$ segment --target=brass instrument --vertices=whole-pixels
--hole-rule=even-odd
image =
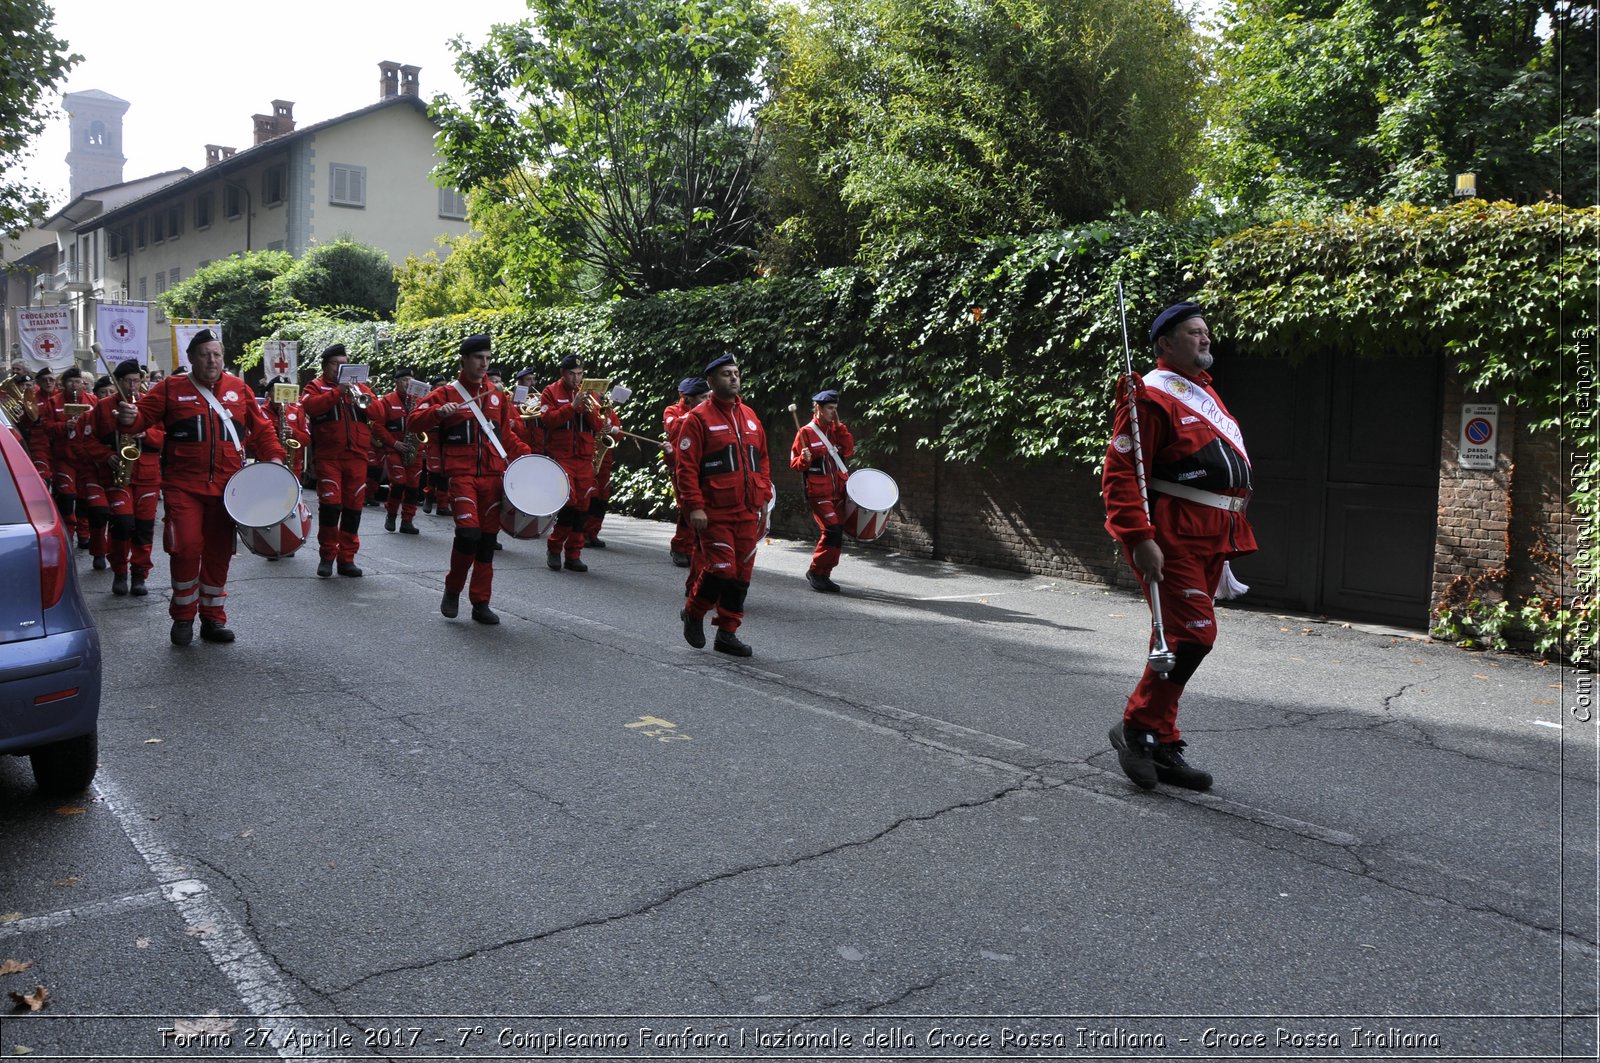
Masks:
[[[0,384],[0,406],[9,420],[19,426],[25,415],[29,419],[38,419],[37,405],[27,389],[13,377]]]
[[[352,403],[358,408],[362,410],[366,410],[370,404],[372,398],[370,394],[364,391],[357,385],[352,385],[351,398]]]
[[[278,437],[286,452],[302,449],[302,444],[294,438],[287,424],[286,411],[286,403],[294,401],[298,394],[298,390],[293,384],[273,384],[272,404],[277,408],[275,417]]]

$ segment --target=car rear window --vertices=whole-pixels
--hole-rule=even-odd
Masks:
[[[0,455],[0,524],[9,524],[28,523],[28,516],[9,466]],[[0,431],[10,431],[6,428],[0,428]],[[33,474],[31,468],[26,471]]]

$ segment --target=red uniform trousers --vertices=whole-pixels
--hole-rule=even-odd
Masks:
[[[595,477],[595,488],[587,511],[583,528],[584,541],[598,537],[604,519],[608,511],[609,491],[614,460],[609,458],[603,462],[600,470]]]
[[[811,560],[809,572],[826,578],[840,562],[843,534],[842,498],[810,499],[808,503],[813,517],[821,532]]]
[[[165,506],[164,547],[169,556],[172,586],[169,614],[174,620],[192,621],[198,612],[202,618],[225,624],[225,585],[234,550],[235,524],[224,508],[222,495],[201,495],[167,484],[163,492]]]
[[[389,492],[386,504],[386,514],[391,517],[398,514],[404,523],[412,523],[422,496],[421,489],[425,474],[421,454],[413,465],[406,465],[401,455],[390,452],[384,455],[384,466],[389,485]]]
[[[131,567],[142,578],[147,577],[153,566],[153,532],[160,492],[159,481],[141,483],[136,480],[127,486],[107,488],[107,496],[111,513],[109,545],[109,556],[112,570],[115,575],[125,575]]]
[[[1174,544],[1163,538],[1159,543],[1164,553],[1163,578],[1160,584],[1161,614],[1166,641],[1179,662],[1165,678],[1147,666],[1126,704],[1123,719],[1129,727],[1154,732],[1158,743],[1177,742],[1181,736],[1176,724],[1179,700],[1187,682],[1215,642],[1216,629],[1213,593],[1218,584],[1226,555],[1212,550],[1208,544]],[[1149,602],[1149,586],[1132,562],[1132,550],[1124,546],[1124,552]],[[1150,645],[1154,646],[1153,630]]]
[[[713,626],[731,633],[737,630],[742,621],[756,553],[764,527],[760,513],[708,511],[708,526],[697,535],[685,608],[692,617],[701,618],[715,607]]]
[[[95,558],[107,558],[109,549],[109,525],[111,514],[107,487],[111,479],[109,465],[79,463],[78,478],[80,497],[80,521],[86,522],[91,556]]]
[[[360,546],[359,528],[367,485],[367,461],[364,455],[345,455],[337,458],[327,459],[316,457],[314,461],[319,502],[318,523],[318,539],[321,560],[336,559],[340,564],[353,563]]]
[[[571,486],[568,504],[558,512],[556,521],[547,540],[547,552],[554,554],[564,554],[568,560],[579,560],[585,543],[584,528],[596,491],[595,477],[592,459],[581,459],[576,461],[560,461],[561,466],[567,473]]]
[[[447,592],[459,595],[465,587],[471,604],[488,604],[492,595],[493,567],[503,493],[503,473],[484,476],[458,475],[449,477],[449,498],[456,530],[445,586]],[[467,582],[470,568],[470,588]]]

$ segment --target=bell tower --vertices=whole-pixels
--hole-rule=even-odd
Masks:
[[[71,147],[66,157],[70,170],[70,200],[93,189],[122,183],[125,160],[123,153],[123,116],[130,107],[129,102],[98,90],[86,90],[63,95],[63,105],[68,114]]]

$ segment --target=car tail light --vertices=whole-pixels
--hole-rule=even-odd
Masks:
[[[1,447],[30,521],[37,535],[39,550],[41,607],[48,610],[60,601],[67,585],[69,567],[73,562],[69,539],[63,522],[47,489],[24,449],[9,439],[6,446]]]

